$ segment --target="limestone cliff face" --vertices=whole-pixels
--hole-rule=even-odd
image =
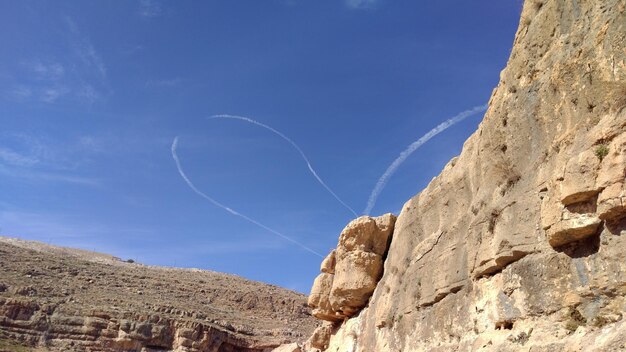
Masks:
[[[626,350],[626,261],[624,257],[626,244],[626,0],[526,0],[510,59],[490,100],[487,113],[477,132],[468,139],[460,156],[452,160],[427,188],[404,205],[395,225],[382,276],[365,308],[349,319],[329,326],[329,340],[314,345],[327,351],[427,351],[530,350],[535,351]]]

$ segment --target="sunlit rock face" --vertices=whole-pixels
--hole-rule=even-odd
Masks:
[[[396,218],[393,214],[386,214],[375,218],[364,216],[350,222],[341,233],[337,247],[322,262],[320,275],[316,278],[310,293],[308,303],[313,310],[313,315],[319,319],[336,322],[353,315],[366,305],[383,273],[383,261],[389,245]]]
[[[328,300],[311,301],[316,317],[335,322],[326,351],[549,351],[613,351],[626,349],[626,261],[623,256],[626,249],[626,0],[526,0],[510,58],[490,101],[488,110],[479,128],[466,142],[463,149],[425,189],[406,203],[391,232],[391,243],[382,263],[371,259],[378,252],[347,235],[354,228],[375,230],[375,220],[359,218],[342,232],[337,250],[326,260],[313,291]],[[372,286],[376,285],[371,297],[366,297]]]

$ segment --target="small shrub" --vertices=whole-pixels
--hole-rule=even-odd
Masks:
[[[129,263],[134,263],[136,262],[132,259],[127,259],[126,262]]]
[[[609,151],[608,145],[602,144],[598,146],[597,146],[594,152],[596,156],[601,161],[608,155]]]
[[[531,335],[525,332],[522,332],[518,334],[519,335],[509,337],[509,340],[514,343],[517,343],[523,345],[529,340],[530,336]]]
[[[604,315],[598,315],[593,319],[592,324],[594,327],[601,328],[613,322],[614,322],[611,318]]]
[[[566,323],[565,328],[571,332],[574,332],[579,326],[583,326],[588,322],[576,308],[570,307],[569,311],[568,311],[567,315],[569,319]]]
[[[565,326],[565,328],[571,332],[577,331],[576,330],[577,328],[582,325],[580,322],[573,320],[568,320]]]

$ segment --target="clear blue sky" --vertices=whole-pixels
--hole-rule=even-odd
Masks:
[[[443,1],[383,0],[153,1],[0,1],[0,234],[110,253],[149,264],[200,268],[226,272],[307,292],[319,268],[320,259],[283,239],[217,207],[193,192],[179,175],[169,150],[175,136],[179,136],[178,155],[188,177],[205,194],[323,254],[336,245],[339,232],[354,216],[319,185],[295,149],[270,131],[236,120],[206,120],[214,114],[243,115],[269,125],[298,143],[320,176],[345,202],[360,213],[379,177],[402,150],[432,128],[461,111],[487,102],[509,55],[521,7],[521,0]],[[403,203],[422,189],[461,148],[465,139],[475,130],[483,115],[475,115],[439,134],[411,156],[391,178],[371,214],[399,211]]]

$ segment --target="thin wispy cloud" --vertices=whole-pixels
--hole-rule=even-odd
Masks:
[[[107,68],[102,58],[88,36],[71,17],[65,16],[62,20],[63,31],[57,41],[63,50],[55,55],[44,51],[27,58],[22,58],[16,65],[10,82],[6,86],[11,87],[4,91],[3,96],[15,102],[27,103],[32,102],[41,102],[47,104],[54,104],[63,100],[91,104],[103,100],[104,92],[108,91],[107,74]]]
[[[283,239],[288,241],[304,250],[317,256],[323,258],[324,256],[318,252],[291,237],[269,227],[225,205],[219,202],[198,189],[191,181],[185,173],[183,169],[179,158],[177,154],[178,137],[175,137],[171,147],[171,153],[176,165],[178,171],[180,175],[189,188],[195,193],[208,201],[217,207],[218,207],[233,215],[241,218]]]
[[[97,187],[102,185],[100,180],[92,178],[46,171],[41,171],[34,169],[22,169],[8,168],[0,165],[0,175],[17,179],[22,182],[35,183],[39,183],[43,182],[48,183],[61,183],[72,184],[80,186],[86,186]]]
[[[16,166],[25,167],[32,166],[38,163],[40,161],[36,157],[24,155],[14,151],[7,148],[0,148],[0,162],[3,164],[13,165]]]
[[[161,4],[154,0],[141,0],[139,1],[140,7],[139,14],[143,17],[148,18],[152,18],[160,16],[162,12]]]
[[[44,141],[29,135],[13,133],[1,133],[0,138],[0,176],[14,178],[13,182],[40,182],[67,183],[88,186],[98,186],[102,184],[99,179],[79,174],[79,165],[84,164],[92,148],[88,148],[81,141],[75,141],[71,143],[54,143],[50,141]]]
[[[47,103],[52,103],[56,102],[59,98],[67,94],[68,93],[68,89],[64,88],[60,87],[62,88],[49,88],[43,89],[43,90],[40,95],[40,100]]]
[[[12,100],[17,101],[24,101],[30,99],[33,94],[32,89],[28,87],[24,86],[16,86],[9,90],[6,95]]]
[[[99,238],[115,233],[122,233],[128,236],[138,235],[145,236],[155,232],[149,228],[133,227],[123,227],[113,226],[92,222],[71,214],[45,212],[43,211],[27,211],[20,209],[4,209],[0,211],[0,235],[7,236],[16,236],[37,239],[41,241],[65,239],[73,239],[77,240],[90,238]]]
[[[345,0],[346,5],[350,8],[355,9],[371,9],[375,7],[381,0]]]
[[[98,91],[92,84],[84,83],[77,88],[75,93],[81,100],[86,102],[92,104],[102,99],[101,95]]]
[[[210,116],[210,119],[230,119],[243,121],[263,128],[277,135],[291,145],[296,150],[307,165],[309,171],[323,188],[356,217],[358,216],[356,212],[339,197],[321,178],[313,167],[309,159],[300,147],[295,142],[279,131],[272,127],[247,117],[232,115],[223,114],[219,115]]]
[[[375,204],[378,197],[391,177],[410,155],[435,136],[452,126],[477,113],[485,111],[489,105],[482,105],[462,112],[438,125],[406,148],[391,164],[380,178],[370,194],[364,214],[369,215]]]
[[[34,61],[30,62],[24,62],[23,65],[28,69],[34,73],[35,78],[42,80],[56,81],[62,78],[65,73],[65,69],[63,65],[57,62],[48,63],[44,63],[40,61]]]
[[[89,37],[82,32],[74,20],[70,17],[65,17],[65,21],[67,25],[69,36],[68,38],[70,46],[72,47],[77,58],[81,61],[83,65],[95,71],[102,79],[106,78],[107,70],[103,61],[93,45]]]

